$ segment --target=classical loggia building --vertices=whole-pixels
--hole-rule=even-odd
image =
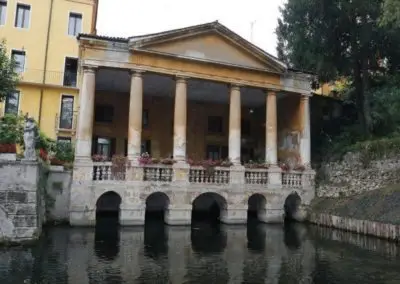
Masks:
[[[78,36],[82,78],[79,99],[79,117],[77,126],[76,151],[70,205],[70,221],[72,225],[93,225],[96,219],[96,206],[107,206],[107,198],[115,200],[119,207],[119,217],[121,225],[139,225],[144,223],[146,202],[158,198],[165,210],[165,223],[172,225],[191,224],[191,211],[199,198],[205,198],[203,204],[213,200],[220,206],[222,223],[246,223],[248,206],[257,211],[258,218],[265,222],[282,222],[285,212],[301,219],[314,195],[314,172],[310,167],[310,117],[311,75],[289,69],[284,63],[239,36],[218,22],[213,22],[191,27],[129,38],[116,38],[82,34]],[[128,165],[122,168],[110,161],[99,161],[100,156],[111,157],[115,155],[128,157]],[[226,160],[223,164],[199,166],[199,160]],[[153,164],[147,164],[141,154],[147,152],[153,159]],[[265,161],[270,167],[260,167],[255,161]],[[289,195],[295,199],[285,205]]]

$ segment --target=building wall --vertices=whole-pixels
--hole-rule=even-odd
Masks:
[[[203,102],[189,101],[187,109],[187,157],[196,160],[206,159],[206,145],[228,146],[229,126],[229,104],[219,104]],[[142,141],[151,140],[151,153],[152,157],[165,158],[171,156],[173,147],[173,134],[174,102],[172,98],[150,97],[144,94],[143,109],[148,111],[149,121],[149,127],[142,130]],[[116,154],[124,154],[128,128],[129,104],[129,93],[122,93],[96,92],[95,105],[109,105],[114,107],[114,118],[112,123],[102,123],[94,122],[93,135],[111,138],[116,138]],[[251,134],[249,137],[241,136],[246,141],[241,147],[254,149],[255,158],[264,159],[265,155],[265,107],[255,108],[252,114],[247,107],[242,107],[242,119],[250,121]],[[278,102],[278,127],[279,137],[287,137],[292,131],[300,132],[299,98],[288,98]],[[207,125],[209,116],[221,116],[223,121],[223,134],[208,135]],[[286,159],[289,155],[298,155],[298,143],[295,148],[284,149],[279,152],[282,159]]]
[[[17,88],[20,92],[19,113],[28,114],[38,120],[41,112],[40,127],[49,137],[54,138],[58,135],[71,137],[71,133],[56,133],[56,116],[59,112],[61,95],[66,94],[76,96],[74,103],[74,110],[78,108],[78,88],[62,87],[65,57],[73,57],[78,58],[79,52],[79,47],[76,37],[68,35],[69,12],[74,12],[82,14],[82,33],[90,33],[92,29],[92,24],[94,1],[89,0],[8,0],[7,9],[6,24],[0,27],[0,39],[5,39],[9,55],[13,49],[24,50],[26,54],[25,63],[25,72],[23,73]],[[23,29],[14,27],[16,8],[17,2],[31,5],[31,12],[29,28]],[[53,1],[53,9],[51,17],[51,24],[46,69],[45,65],[45,54],[50,8]],[[0,115],[4,114],[4,103],[0,103]],[[46,70],[45,79],[46,85],[42,85],[45,68]],[[42,106],[40,109],[41,94],[42,93]]]

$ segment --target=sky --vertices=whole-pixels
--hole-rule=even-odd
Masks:
[[[224,25],[238,34],[271,54],[276,55],[276,37],[275,30],[277,25],[277,21],[280,15],[279,8],[285,0],[203,0],[199,1],[179,0],[100,0],[97,29],[99,35],[126,37],[131,36],[157,32],[210,22],[217,20]],[[251,27],[253,22],[253,30]]]

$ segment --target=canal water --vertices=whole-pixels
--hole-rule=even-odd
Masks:
[[[170,227],[153,221],[143,227],[119,228],[106,220],[96,228],[76,228],[62,227],[45,229],[43,236],[36,246],[28,248],[18,248],[0,249],[0,284],[36,283],[51,284],[151,283],[219,283],[274,283],[281,284],[314,283],[328,284],[339,283],[363,284],[400,283],[400,263],[399,248],[395,244],[376,239],[333,230],[298,224],[279,225],[251,224],[244,226],[227,226],[198,222],[189,227]]]

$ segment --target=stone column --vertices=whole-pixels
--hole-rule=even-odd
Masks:
[[[236,85],[232,85],[230,89],[230,101],[229,124],[229,158],[232,163],[236,166],[241,165],[241,106],[240,87]]]
[[[180,164],[185,164],[186,160],[186,136],[187,114],[187,85],[186,78],[178,77],[176,80],[175,103],[174,110],[174,127],[173,150],[173,158]]]
[[[131,70],[131,84],[130,91],[129,114],[128,139],[128,158],[130,162],[134,165],[138,164],[138,159],[141,154],[141,143],[142,121],[143,92],[143,80],[142,75],[143,71]]]
[[[300,103],[300,110],[302,122],[302,130],[300,142],[300,152],[301,162],[306,168],[310,168],[311,158],[311,144],[310,121],[310,115],[309,98],[309,94],[305,94],[301,96]]]
[[[92,67],[84,66],[83,69],[83,79],[82,84],[79,95],[79,117],[76,134],[75,160],[78,162],[81,161],[86,161],[91,162],[92,144],[93,121],[94,113],[95,91],[95,78],[96,68]]]
[[[269,184],[276,186],[281,186],[282,184],[281,170],[278,166],[277,151],[277,104],[276,93],[272,91],[267,92],[266,105],[266,139],[265,157],[266,163],[270,164],[268,179],[269,179]]]
[[[265,158],[266,162],[272,165],[277,165],[277,119],[276,92],[268,92],[266,102],[266,141]]]

